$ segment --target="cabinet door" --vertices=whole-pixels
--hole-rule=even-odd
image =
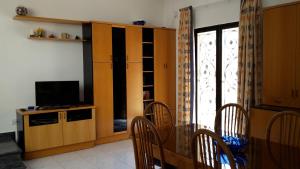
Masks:
[[[113,76],[112,63],[94,63],[94,104],[96,107],[96,137],[99,138],[105,137],[113,135]]]
[[[73,144],[86,142],[91,141],[96,139],[95,122],[95,110],[93,109],[83,109],[85,110],[80,110],[64,112],[63,129],[63,135],[64,145],[69,145]]]
[[[127,125],[128,131],[130,134],[130,130],[131,122],[135,116],[142,116],[143,114],[143,81],[142,67],[142,63],[128,63],[127,66],[127,114]]]
[[[285,6],[271,9],[264,11],[264,36],[263,34],[264,58],[263,91],[264,93],[263,98],[263,102],[266,104],[281,106],[292,106],[293,99],[292,95],[295,84],[294,80],[295,76],[295,65],[296,43],[296,35],[297,29],[295,25],[296,21],[296,6],[293,5],[289,6]]]
[[[155,101],[159,101],[168,104],[168,76],[166,66],[167,68],[167,60],[168,50],[167,52],[168,44],[168,31],[163,29],[155,29],[154,32],[154,87],[155,93],[154,91],[155,96],[154,97]]]
[[[167,54],[167,64],[166,66],[167,70],[168,84],[167,89],[168,87],[168,103],[169,107],[177,109],[176,108],[176,31],[174,30],[168,30],[168,38],[167,45],[168,43]]]
[[[104,24],[94,23],[92,25],[92,34],[93,56],[93,61],[96,62],[112,62],[112,26],[108,24]]]
[[[34,151],[47,149],[56,147],[63,146],[62,120],[62,116],[61,112],[52,112],[54,113],[49,113],[34,115],[25,115],[24,118],[25,150],[26,152],[30,152]],[[46,118],[49,123],[45,124],[45,120]]]
[[[297,37],[297,48],[296,46],[297,52],[295,58],[295,75],[296,73],[295,80],[295,98],[294,107],[300,108],[300,5],[297,5]]]
[[[133,27],[130,26],[126,27],[126,52],[127,62],[142,62],[142,28],[138,27]]]

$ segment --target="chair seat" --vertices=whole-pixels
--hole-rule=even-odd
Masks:
[[[243,151],[246,147],[248,143],[248,140],[241,138],[234,137],[230,136],[222,136],[222,139],[227,146],[228,146],[232,153],[233,154],[235,163],[239,165],[240,166],[246,166],[247,162],[247,157],[242,153]],[[229,161],[226,154],[222,151],[220,153],[220,160],[222,164],[229,164]],[[215,145],[218,143],[214,142]]]
[[[240,153],[238,154],[233,154],[236,165],[237,164],[240,166],[246,166],[247,164],[247,158],[244,154]],[[229,161],[226,154],[222,153],[221,152],[220,158],[222,159],[220,159],[222,164],[229,164]]]
[[[232,152],[233,154],[241,152],[245,149],[248,143],[248,140],[243,138],[241,138],[230,136],[222,136],[222,139]]]

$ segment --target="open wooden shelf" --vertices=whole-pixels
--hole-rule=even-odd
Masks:
[[[73,42],[84,42],[85,40],[68,39],[54,38],[40,37],[28,37],[28,39],[35,40],[43,40],[54,41],[58,41]]]
[[[87,21],[73,20],[63,19],[49,18],[43,17],[27,16],[20,16],[18,15],[13,18],[16,20],[27,21],[42,22],[53,23],[64,24],[81,25],[85,23],[90,23]]]
[[[151,56],[143,56],[143,58],[148,59],[153,59],[155,57]]]
[[[154,85],[145,85],[142,87],[149,87],[147,88],[151,87],[154,87]]]
[[[153,42],[141,42],[144,44],[153,44]]]
[[[142,101],[146,102],[153,102],[155,100],[153,99],[146,99]]]

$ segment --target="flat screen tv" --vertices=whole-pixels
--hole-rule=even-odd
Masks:
[[[70,106],[79,104],[79,81],[37,81],[39,82],[35,82],[36,102],[36,106],[44,107],[47,106]]]

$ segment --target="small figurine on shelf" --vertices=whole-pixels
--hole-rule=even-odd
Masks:
[[[80,36],[76,35],[75,38],[75,40],[81,40]]]
[[[16,6],[16,14],[18,15],[25,16],[29,13],[28,12],[27,8],[22,6],[18,6],[17,8]]]
[[[64,39],[70,39],[70,34],[66,33],[61,33],[61,38]]]
[[[57,37],[53,34],[51,34],[47,37],[50,38],[55,38]]]
[[[40,37],[38,38],[45,37],[45,30],[41,28],[39,28],[35,30],[34,33],[34,37]]]
[[[133,25],[141,25],[142,26],[146,24],[146,21],[142,20],[136,20],[138,21],[133,21]]]
[[[30,32],[30,37],[35,37],[35,30],[31,29]]]

